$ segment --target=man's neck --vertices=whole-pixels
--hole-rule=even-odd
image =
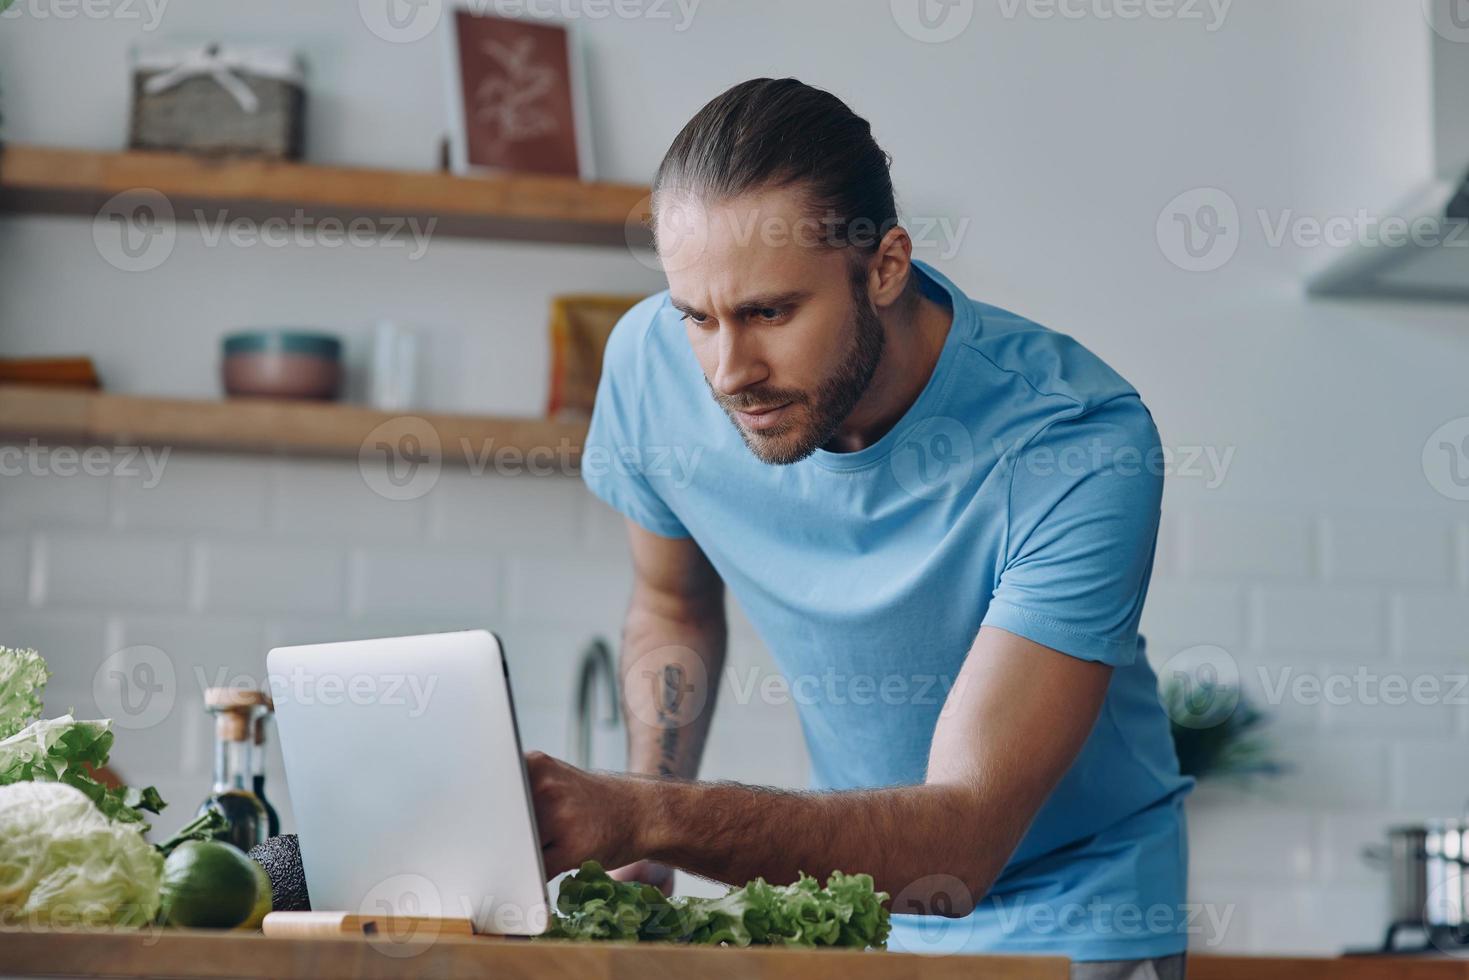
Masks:
[[[856,452],[878,441],[897,423],[917,399],[930,379],[939,359],[952,324],[953,312],[920,292],[917,301],[901,312],[892,312],[882,316],[885,341],[882,357],[866,392],[824,448],[832,452]]]

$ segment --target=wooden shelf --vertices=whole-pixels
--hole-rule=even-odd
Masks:
[[[95,215],[110,198],[125,191],[150,188],[166,196],[178,219],[201,208],[212,221],[220,208],[228,208],[229,216],[258,219],[302,213],[315,221],[325,217],[436,220],[433,235],[607,245],[648,244],[649,237],[641,221],[648,193],[648,187],[525,174],[464,178],[436,172],[408,172],[233,159],[216,160],[175,153],[109,152],[7,144],[0,153],[0,212]]]
[[[38,386],[0,385],[0,435],[9,439],[35,439],[44,443],[168,446],[242,452],[274,452],[305,455],[357,457],[362,453],[380,453],[379,444],[407,447],[413,454],[432,453],[432,439],[438,439],[440,457],[445,464],[486,466],[485,472],[547,474],[568,472],[578,465],[587,425],[543,419],[387,412],[345,404],[251,399],[204,401],[142,397]]]

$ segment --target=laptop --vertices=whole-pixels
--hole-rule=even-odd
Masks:
[[[308,893],[313,910],[368,914],[469,918],[478,934],[536,936],[548,927],[549,902],[533,807],[501,643],[491,631],[470,631],[274,648],[268,653],[267,666]]]

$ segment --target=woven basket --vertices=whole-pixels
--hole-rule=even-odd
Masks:
[[[133,69],[133,95],[129,142],[132,149],[181,151],[218,156],[254,156],[295,161],[303,157],[305,93],[300,78],[267,77],[240,66],[229,71],[231,78],[254,96],[254,112],[242,107],[239,99],[210,74],[198,74],[177,80],[161,91],[148,91],[149,81],[171,73],[167,55],[154,55]]]

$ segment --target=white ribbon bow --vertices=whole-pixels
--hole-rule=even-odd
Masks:
[[[144,86],[144,92],[151,95],[165,91],[193,77],[209,76],[233,98],[244,112],[254,115],[259,109],[259,99],[238,73],[245,72],[255,76],[298,81],[300,72],[291,65],[289,59],[277,57],[260,57],[259,53],[246,49],[225,49],[215,44],[206,47],[189,49],[169,59],[170,63],[161,73],[151,76]]]

